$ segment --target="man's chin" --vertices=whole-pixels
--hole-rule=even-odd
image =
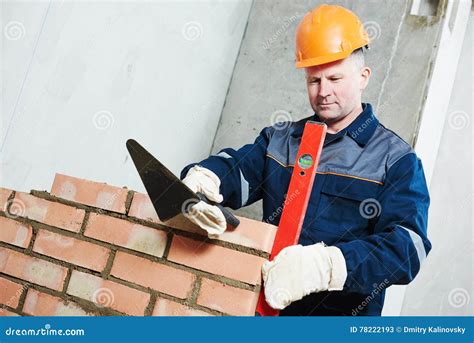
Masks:
[[[333,110],[319,109],[321,110],[317,111],[318,117],[324,122],[330,123],[338,120],[340,116],[339,112],[337,112]]]

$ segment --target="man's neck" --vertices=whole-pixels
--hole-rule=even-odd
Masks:
[[[331,134],[335,134],[339,132],[351,124],[359,115],[363,111],[362,106],[361,104],[343,118],[337,121],[329,123],[326,123],[328,127],[327,132]]]

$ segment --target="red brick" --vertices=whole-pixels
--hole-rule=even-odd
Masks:
[[[262,251],[270,253],[272,249],[277,227],[269,224],[242,217],[238,217],[240,224],[236,229],[229,228],[217,238],[218,240],[236,244]],[[207,236],[207,232],[203,230],[183,216],[179,215],[165,222],[164,225],[185,231],[198,233],[204,236]]]
[[[12,192],[12,190],[0,187],[0,210],[6,212],[7,202],[8,199]]]
[[[162,223],[162,224],[172,228],[178,229],[182,231],[190,232],[199,234],[202,236],[207,237],[208,235],[206,231],[202,229],[198,226],[193,223],[188,219],[182,215],[180,214],[170,219]],[[220,237],[217,239],[221,240]]]
[[[139,193],[135,192],[133,196],[130,208],[128,215],[134,217],[145,220],[157,223],[161,223],[149,197],[147,194]]]
[[[186,298],[188,293],[192,290],[192,286],[195,280],[195,276],[191,273],[168,266],[150,261],[133,255],[121,252],[117,252],[111,272],[112,275],[121,279],[146,287],[181,298]]]
[[[14,220],[4,217],[0,217],[0,241],[8,243],[23,248],[27,248],[31,239],[32,235],[32,229],[31,225],[18,222]]]
[[[269,224],[242,217],[238,217],[241,223],[238,227],[234,229],[229,228],[217,239],[224,241],[237,244],[270,253],[272,248],[276,233],[277,227]],[[207,232],[203,230],[183,216],[179,215],[165,222],[161,222],[157,215],[150,199],[147,194],[139,193],[135,193],[134,195],[129,213],[129,216],[161,224],[184,231],[197,233],[207,237]]]
[[[40,285],[57,290],[61,290],[67,273],[67,269],[63,267],[44,260],[29,256],[23,254],[12,250],[0,247],[0,272]]]
[[[167,240],[167,234],[163,231],[156,229],[147,227],[120,219],[108,216],[91,213],[85,232],[85,235],[99,240],[155,256],[161,257],[165,249]]]
[[[84,273],[77,271],[73,271],[68,288],[67,293],[87,300],[93,302],[100,307],[107,307],[130,315],[143,316],[150,299],[150,294],[108,280],[104,280],[93,275]]]
[[[277,227],[266,223],[242,217],[238,217],[240,221],[240,225],[233,230],[231,229],[226,230],[219,238],[220,240],[241,245],[270,253],[272,249],[277,230]]]
[[[35,316],[85,316],[89,315],[88,313],[76,304],[72,302],[68,302],[64,301],[60,298],[29,288],[22,311],[27,314]]]
[[[167,299],[162,298],[158,298],[155,304],[155,306],[153,311],[152,316],[212,316],[212,315],[203,311],[189,307]]]
[[[5,309],[0,308],[0,317],[5,316],[19,316],[19,315],[13,312],[9,311]]]
[[[58,197],[91,206],[124,214],[126,210],[125,204],[126,202],[128,191],[128,189],[111,186],[104,183],[94,182],[60,174],[56,174],[51,190],[51,194]]]
[[[18,302],[25,288],[20,284],[13,282],[2,277],[0,277],[0,290],[1,288],[0,297],[0,303],[4,305],[8,306],[12,308],[16,308],[18,306]]]
[[[265,260],[264,258],[233,250],[223,247],[198,241],[175,235],[168,256],[168,260],[198,269],[248,283],[253,284],[259,284],[261,281],[261,267]]]
[[[254,316],[258,298],[258,293],[230,286],[208,279],[202,279],[201,287],[197,301],[198,304],[206,307],[220,311],[224,313],[239,316]]]
[[[11,215],[23,217],[27,218],[49,225],[75,232],[80,230],[85,214],[84,210],[58,203],[45,200],[26,193],[17,192],[10,208]]]
[[[65,261],[79,266],[97,271],[102,271],[106,264],[110,250],[104,247],[91,243],[45,230],[40,230],[36,238],[33,249],[35,252],[53,257],[59,260]]]

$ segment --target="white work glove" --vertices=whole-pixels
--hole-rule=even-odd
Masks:
[[[293,302],[301,299],[308,294],[316,292],[342,290],[347,277],[347,273],[345,259],[340,249],[336,247],[328,247],[323,243],[316,244],[307,246],[297,245],[286,247],[271,261],[266,261],[262,267],[262,272],[264,284],[264,290],[266,301],[272,308],[280,310],[285,308]]]
[[[227,226],[225,218],[221,210],[216,206],[208,204],[204,201],[200,201],[183,212],[184,216],[203,229],[207,231],[209,238],[216,238],[225,231]],[[198,166],[193,166],[188,172],[182,182],[195,193],[200,192],[204,194],[209,200],[218,203],[222,202],[223,196],[219,193],[220,181],[217,175],[208,169]]]
[[[182,182],[195,193],[200,192],[204,194],[208,199],[214,202],[219,203],[223,201],[223,197],[220,193],[219,189],[220,185],[220,180],[216,174],[210,170],[196,165],[191,168],[186,175]]]

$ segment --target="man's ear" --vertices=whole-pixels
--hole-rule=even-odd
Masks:
[[[365,66],[360,70],[360,90],[364,90],[366,87],[368,85],[371,73],[371,69],[369,67]]]

